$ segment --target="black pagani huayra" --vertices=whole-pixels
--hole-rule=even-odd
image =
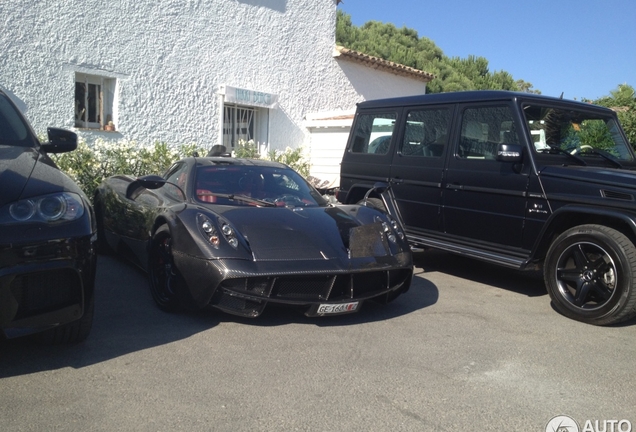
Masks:
[[[286,165],[258,160],[227,157],[190,157],[177,162],[163,176],[153,175],[136,178],[124,175],[109,177],[97,190],[95,201],[100,248],[127,257],[147,271],[152,295],[158,306],[165,311],[211,306],[230,313],[250,317],[258,317],[269,302],[300,307],[308,317],[359,311],[366,300],[389,302],[410,288],[413,270],[411,252],[400,225],[387,214],[365,205],[336,205],[326,199],[300,175]]]

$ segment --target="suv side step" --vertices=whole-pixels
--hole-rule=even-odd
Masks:
[[[407,234],[407,238],[412,245],[411,250],[416,251],[421,250],[418,246],[430,247],[481,260],[516,269],[521,269],[525,267],[529,257],[517,257],[496,252],[458,244],[429,238],[423,238],[411,234]]]

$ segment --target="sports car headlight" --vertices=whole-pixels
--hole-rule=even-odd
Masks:
[[[223,221],[221,223],[221,231],[227,241],[232,247],[237,248],[238,244],[238,240],[236,236],[233,228],[227,223]]]
[[[404,237],[404,232],[403,232],[398,223],[395,219],[391,218],[390,217],[390,222],[392,227],[399,237],[403,240],[405,236]]]
[[[234,230],[226,221],[218,221],[220,227],[217,230],[217,226],[206,216],[202,214],[197,214],[197,223],[202,234],[214,248],[219,248],[222,236],[232,247],[237,248],[239,243]],[[221,235],[218,234],[220,230]]]
[[[54,223],[74,220],[78,219],[83,215],[85,210],[84,205],[79,195],[68,192],[63,192],[25,199],[10,204],[0,209],[0,223],[12,224],[21,223],[32,223],[36,222],[45,223]]]
[[[404,234],[399,225],[395,219],[388,217],[389,221],[382,220],[378,215],[374,219],[376,223],[381,223],[383,232],[387,236],[388,240],[395,244],[397,240],[396,234],[401,239],[404,239]]]

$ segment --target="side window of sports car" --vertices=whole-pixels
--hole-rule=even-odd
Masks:
[[[185,199],[185,193],[187,185],[187,179],[188,175],[187,164],[183,163],[179,163],[172,167],[165,177],[168,183],[163,188],[165,193],[172,198],[177,200],[181,200]]]

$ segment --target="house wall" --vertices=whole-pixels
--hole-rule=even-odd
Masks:
[[[271,109],[264,128],[267,132],[265,150],[304,146],[311,152],[329,149],[324,139],[312,143],[310,130],[303,123],[309,113],[337,110],[352,110],[357,102],[371,98],[423,93],[426,84],[333,57],[335,42],[336,0],[115,0],[104,2],[99,0],[27,1],[0,1],[0,14],[4,23],[0,38],[3,53],[0,57],[0,87],[11,95],[41,135],[48,126],[75,128],[75,74],[79,72],[115,79],[113,120],[117,132],[78,130],[89,142],[96,137],[133,140],[145,146],[159,141],[171,144],[195,144],[207,148],[220,143],[222,116],[222,85],[268,93],[277,96],[277,108]],[[344,148],[345,137],[339,136],[338,148]]]
[[[326,188],[334,188],[339,186],[340,164],[345,148],[353,119],[355,109],[338,119],[338,113],[309,113],[304,126],[310,131],[309,144],[311,159],[310,175],[315,178]],[[337,58],[338,65],[344,76],[342,87],[347,85],[353,88],[358,96],[358,101],[423,94],[426,92],[426,82],[378,70],[347,59]]]
[[[117,78],[114,120],[117,130],[116,136],[147,143],[162,141],[170,143],[194,143],[210,146],[218,141],[221,110],[218,93],[221,84],[278,95],[278,108],[269,112],[269,141],[273,149],[301,145],[307,136],[302,120],[306,112],[352,106],[358,99],[353,89],[343,90],[333,83],[347,83],[332,56],[335,39],[335,0],[134,0],[117,0],[106,2],[95,0],[67,0],[63,2],[32,1],[0,2],[0,11],[4,24],[0,37],[3,53],[0,59],[0,85],[13,94],[38,132],[44,132],[48,125],[74,128],[74,79],[75,71]]]

